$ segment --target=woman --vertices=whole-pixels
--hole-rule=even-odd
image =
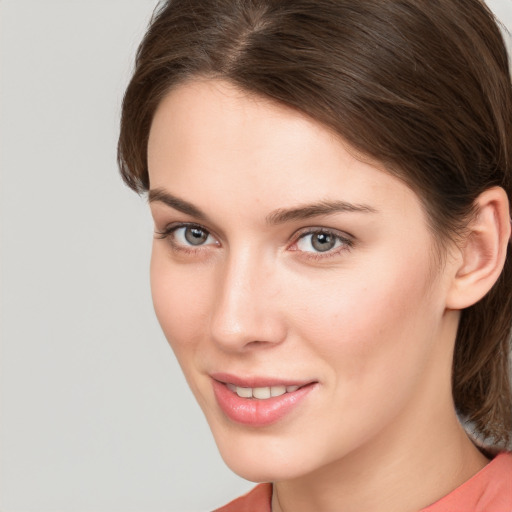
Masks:
[[[173,0],[161,6],[139,49],[134,75],[124,98],[118,160],[125,182],[137,192],[147,192],[156,227],[150,273],[156,315],[204,412],[224,460],[240,476],[264,484],[220,510],[325,511],[512,510],[512,456],[505,451],[512,435],[512,405],[509,372],[511,310],[510,208],[512,156],[512,89],[504,44],[490,11],[478,0],[245,0]]]

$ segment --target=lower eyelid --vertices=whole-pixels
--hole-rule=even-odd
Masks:
[[[341,257],[345,253],[347,253],[351,251],[353,247],[352,241],[346,240],[329,250],[325,251],[307,251],[295,249],[300,254],[299,258],[303,259],[315,261],[326,261],[332,258]]]
[[[312,236],[316,234],[325,234],[329,235],[333,237],[343,245],[352,246],[354,241],[348,236],[343,236],[342,234],[324,229],[317,229],[317,230],[305,232],[300,234],[295,239],[292,245],[296,245],[299,241],[308,237],[308,236]]]

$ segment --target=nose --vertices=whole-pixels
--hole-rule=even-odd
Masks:
[[[212,310],[210,327],[212,340],[224,351],[242,351],[249,348],[268,347],[281,343],[286,338],[286,327],[283,315],[282,292],[278,271],[274,260],[270,258],[259,257],[247,250],[243,252],[234,252],[228,256],[218,277],[218,296]]]

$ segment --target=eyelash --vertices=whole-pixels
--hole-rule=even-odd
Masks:
[[[209,236],[211,235],[210,231],[198,224],[190,223],[181,223],[177,224],[172,224],[168,226],[162,231],[155,231],[155,237],[158,239],[167,239],[169,242],[173,250],[181,252],[187,254],[197,254],[198,251],[204,250],[205,245],[200,245],[196,246],[190,245],[190,246],[178,244],[174,239],[175,233],[178,229],[183,228],[195,228],[204,232]]]
[[[319,235],[321,234],[330,236],[334,238],[336,242],[341,242],[339,246],[323,252],[321,251],[316,252],[314,251],[300,251],[300,249],[290,249],[294,251],[299,251],[302,253],[302,257],[312,260],[324,260],[328,258],[337,256],[342,253],[351,250],[354,245],[354,241],[352,237],[348,235],[345,235],[335,230],[319,227],[313,227],[300,231],[294,235],[294,240],[292,247],[297,245],[300,241],[311,235]]]
[[[300,249],[290,249],[294,251],[302,252],[302,257],[313,260],[320,260],[336,256],[343,252],[351,250],[354,244],[353,238],[349,235],[342,235],[339,231],[319,227],[317,228],[308,228],[295,234],[291,247],[295,246],[303,239],[310,235],[316,235],[323,234],[331,236],[335,238],[337,242],[342,242],[339,246],[324,252],[304,251],[300,251]],[[168,239],[173,249],[188,254],[195,254],[199,251],[212,244],[193,246],[182,245],[177,243],[174,238],[175,232],[181,228],[195,228],[202,231],[209,236],[211,235],[210,231],[198,224],[190,223],[181,223],[177,224],[172,224],[168,226],[162,231],[155,231],[155,237],[158,239]]]

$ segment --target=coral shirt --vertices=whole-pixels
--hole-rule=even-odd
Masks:
[[[418,512],[512,512],[512,453],[501,453],[479,472],[470,479],[450,493],[433,504]],[[218,509],[213,512],[271,512],[272,484],[268,483],[259,485],[247,494]]]

